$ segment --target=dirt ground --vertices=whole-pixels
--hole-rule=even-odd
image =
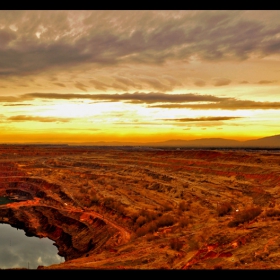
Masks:
[[[38,267],[38,269],[280,269],[279,233],[280,223],[280,150],[236,149],[193,149],[122,147],[97,147],[57,145],[0,145],[0,197],[18,198],[17,202],[0,205],[0,221],[24,228],[30,235],[47,236],[55,242],[60,254],[67,259],[64,263]]]

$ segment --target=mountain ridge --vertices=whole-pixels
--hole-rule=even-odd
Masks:
[[[191,140],[173,139],[164,141],[156,142],[136,143],[138,142],[122,142],[114,141],[108,142],[104,141],[94,142],[79,143],[78,145],[111,146],[151,146],[156,147],[154,146],[169,147],[183,147],[181,146],[188,147],[234,147],[238,148],[247,147],[252,147],[257,148],[255,147],[263,148],[261,147],[272,148],[280,148],[280,134],[276,134],[278,135],[274,135],[252,140],[240,141],[231,139],[219,138],[202,138]],[[74,143],[70,145],[77,145]]]

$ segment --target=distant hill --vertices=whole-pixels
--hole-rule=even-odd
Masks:
[[[147,143],[147,145],[156,146],[170,146],[175,147],[173,146],[195,147],[254,147],[267,148],[271,147],[272,148],[276,148],[276,147],[280,148],[280,135],[273,135],[275,136],[271,136],[253,140],[241,141],[227,139],[219,138],[208,138],[192,140],[171,140],[162,142],[154,143]]]
[[[118,141],[106,142],[102,141],[98,142],[77,143],[77,145],[81,145],[104,146],[138,146],[161,147],[215,147],[219,147],[240,148],[244,147],[261,148],[280,148],[280,135],[270,136],[253,140],[241,141],[219,138],[207,138],[191,140],[183,140],[179,139],[160,142],[149,142],[145,143],[129,142],[116,142]]]
[[[273,135],[275,136],[271,136],[258,139],[254,140],[249,140],[242,143],[242,146],[251,147],[271,147],[276,148],[276,147],[280,148],[280,135]]]
[[[165,146],[174,147],[178,146],[191,147],[221,147],[238,146],[241,142],[239,141],[226,139],[220,138],[204,138],[206,139],[186,140],[170,140],[162,142],[152,143],[148,143],[145,145],[154,146]]]

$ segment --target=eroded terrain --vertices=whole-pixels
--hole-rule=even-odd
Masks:
[[[263,269],[280,268],[279,230],[280,210],[280,154],[278,150],[195,150],[158,149],[119,147],[92,147],[37,145],[0,145],[0,197],[6,197],[17,201],[9,204],[0,205],[0,221],[25,230],[26,235],[51,238],[58,249],[60,255],[65,257],[66,262],[37,269]]]

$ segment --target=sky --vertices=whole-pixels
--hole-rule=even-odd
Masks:
[[[204,138],[222,138],[242,141],[280,134],[280,10],[181,10],[104,10],[27,10],[0,10],[0,143],[28,143],[32,142],[55,143],[87,143],[99,141],[154,142],[176,139],[189,140]]]

